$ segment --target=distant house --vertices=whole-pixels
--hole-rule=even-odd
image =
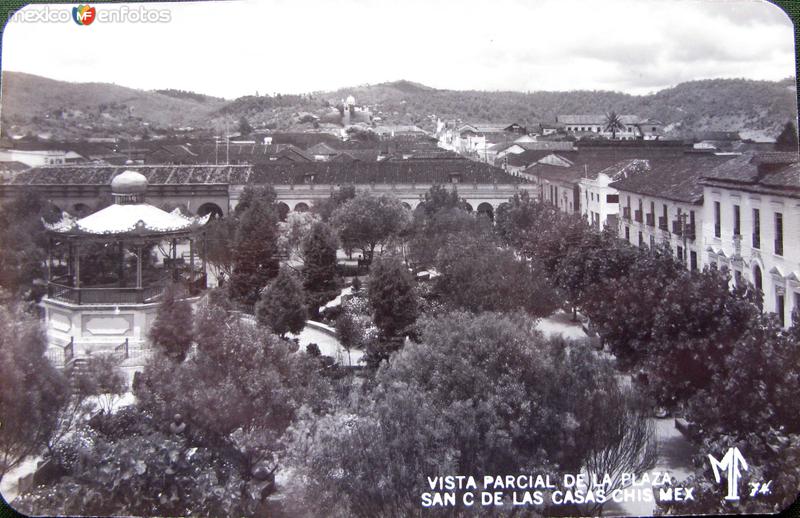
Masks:
[[[86,158],[71,149],[65,144],[45,142],[37,142],[15,141],[10,146],[0,149],[0,161],[13,162],[20,162],[28,166],[33,167],[47,165],[61,165],[85,162]]]
[[[320,161],[326,161],[339,154],[340,150],[335,149],[327,144],[325,143],[318,143],[306,149],[306,154],[310,156],[315,160]]]
[[[654,140],[660,138],[663,130],[663,122],[649,119],[643,119],[635,115],[620,115],[621,129],[616,131],[616,135],[606,130],[607,116],[603,114],[591,114],[589,115],[558,115],[556,120],[564,129],[568,133],[576,136],[587,135],[601,136],[605,138],[614,138],[622,140],[631,140],[635,139]]]
[[[473,156],[485,162],[493,161],[497,157],[488,151],[493,145],[511,142],[526,134],[526,129],[518,123],[505,124],[464,124],[451,130],[444,135],[440,136],[440,146],[467,156]]]

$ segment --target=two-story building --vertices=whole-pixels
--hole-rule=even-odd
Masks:
[[[558,115],[556,119],[559,124],[563,125],[564,130],[569,134],[576,135],[599,135],[604,137],[625,140],[641,139],[648,140],[656,140],[661,137],[663,130],[663,125],[660,121],[649,119],[644,119],[636,115],[620,115],[619,120],[621,127],[613,132],[607,130],[608,118],[603,114],[592,114],[588,115]]]
[[[706,223],[703,229],[703,242],[706,263],[730,268],[736,280],[744,278],[762,292],[765,311],[776,313],[785,327],[791,326],[793,309],[800,308],[800,164],[796,153],[758,153],[748,152],[723,163],[704,174],[701,181],[704,199],[703,218]]]
[[[663,243],[668,244],[679,260],[683,261],[688,269],[700,269],[703,265],[703,188],[700,184],[700,178],[709,171],[733,157],[708,154],[687,154],[678,158],[658,158],[641,161],[636,172],[614,182],[609,185],[618,192],[620,211],[618,235],[634,245],[654,247]]]
[[[595,228],[602,229],[608,224],[616,229],[619,210],[619,193],[611,184],[647,168],[647,161],[642,159],[627,159],[594,173],[588,173],[579,180],[579,195],[581,199],[581,212]]]

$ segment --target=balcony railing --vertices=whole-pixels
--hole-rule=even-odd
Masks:
[[[672,233],[678,236],[685,237],[689,240],[696,240],[695,227],[693,224],[687,224],[682,228],[681,220],[672,220]]]
[[[741,257],[741,235],[737,234],[735,234],[734,233],[732,242],[733,246],[733,256],[736,257]]]
[[[646,214],[646,224],[651,227],[655,227],[655,215],[651,213],[647,213],[649,214]]]
[[[659,229],[663,230],[664,231],[669,231],[668,225],[668,221],[667,217],[659,217],[658,224]]]
[[[642,210],[637,209],[634,214],[634,218],[636,222],[642,223],[643,221],[643,219]]]

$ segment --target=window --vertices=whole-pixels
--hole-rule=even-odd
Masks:
[[[782,213],[775,213],[775,236],[774,251],[776,255],[783,255],[783,218]]]
[[[690,239],[695,239],[695,212],[691,209],[690,214],[689,221],[690,227],[687,231]]]
[[[651,234],[650,237],[650,246],[651,248],[655,248],[655,236]]]
[[[714,235],[717,239],[721,237],[721,209],[719,201],[714,201]]]
[[[644,243],[643,236],[643,234],[640,230],[638,233],[638,245],[639,247],[643,247]]]
[[[740,235],[740,205],[733,205],[733,236],[736,237]]]
[[[607,194],[606,197],[606,202],[609,203],[619,203],[619,195],[617,194]]]
[[[630,242],[630,228],[627,226],[625,226],[625,237],[626,241]]]
[[[775,312],[778,314],[781,326],[785,326],[785,298],[783,294],[776,294],[776,303]]]
[[[753,248],[760,249],[760,209],[753,209],[753,223],[752,246]]]
[[[676,254],[679,261],[682,262],[684,261],[684,251],[682,246],[677,246],[677,252]]]
[[[594,201],[594,193],[591,193],[591,201]]]
[[[692,271],[698,270],[697,269],[697,254],[695,251],[691,251],[690,254],[690,266]]]

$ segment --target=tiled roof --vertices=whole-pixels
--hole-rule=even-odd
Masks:
[[[574,149],[574,143],[570,141],[538,141],[534,142],[527,142],[519,143],[520,146],[527,150],[553,150],[566,151]]]
[[[762,153],[746,152],[704,174],[702,182],[711,185],[719,185],[731,188],[758,192],[765,191],[771,192],[783,190],[788,195],[796,197],[800,194],[800,157],[797,153],[777,152]]]
[[[309,162],[267,163],[252,165],[226,165],[112,166],[95,165],[73,166],[43,166],[19,173],[11,183],[22,185],[102,185],[109,184],[113,176],[124,170],[133,170],[143,174],[151,185],[166,184],[303,184],[312,176],[315,184],[423,183],[449,183],[451,173],[460,173],[462,183],[521,183],[521,179],[508,175],[501,169],[483,163],[461,159],[417,160],[410,159],[399,161],[363,162]]]
[[[613,182],[610,186],[619,190],[684,202],[691,203],[697,203],[702,200],[703,188],[699,179],[710,170],[733,159],[731,156],[718,156],[710,154],[696,155],[689,154],[679,159],[651,159],[640,161],[646,163],[644,167],[622,179]]]
[[[306,153],[310,155],[334,155],[340,152],[336,149],[335,149],[323,142],[314,145],[306,149]]]

